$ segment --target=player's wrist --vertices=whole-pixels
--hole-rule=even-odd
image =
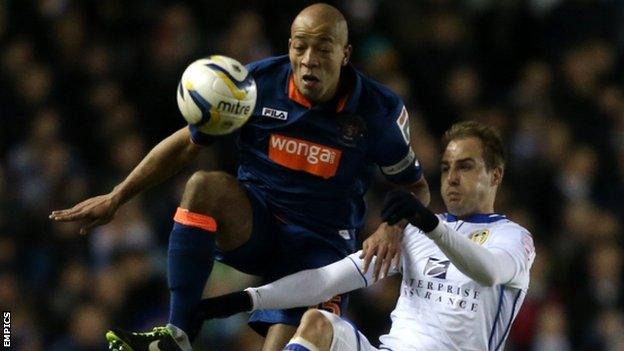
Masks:
[[[395,225],[408,221],[413,225],[425,232],[431,231],[438,225],[439,221],[436,215],[424,205],[421,202],[414,193],[404,190],[396,190],[389,193],[386,197],[382,211],[382,218],[390,224]],[[404,228],[405,224],[401,227]]]
[[[434,241],[438,241],[440,239],[447,233],[447,229],[444,223],[438,220],[438,222],[436,226],[431,230],[427,232],[428,231],[424,231],[425,235],[429,238]]]
[[[422,230],[423,232],[428,233],[434,230],[440,223],[438,218],[432,211],[422,205],[418,210],[416,214],[411,218],[410,223],[415,226]]]
[[[406,226],[410,223],[407,219],[401,219],[400,221],[393,225],[396,227],[401,228],[399,229],[404,230]]]
[[[129,183],[127,179],[125,181],[119,184],[113,188],[109,195],[112,203],[116,209],[120,207],[131,199],[140,192],[133,189],[134,187],[130,181]]]
[[[382,222],[378,229],[382,229],[386,230],[390,229],[397,229],[401,231],[405,229],[405,227],[409,224],[409,220],[407,219],[402,219],[397,222],[392,224],[391,224],[386,221]]]
[[[122,186],[116,186],[109,194],[109,199],[111,203],[111,206],[116,209],[120,207],[123,203],[127,201],[127,200],[121,187]]]

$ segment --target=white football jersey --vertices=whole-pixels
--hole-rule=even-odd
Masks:
[[[512,323],[522,304],[529,285],[529,272],[535,256],[535,252],[531,235],[526,229],[500,215],[476,215],[464,221],[449,215],[440,215],[446,225],[484,247],[501,249],[510,254],[517,267],[517,275],[505,285],[483,286],[461,273],[431,239],[426,236],[417,228],[410,225],[406,228],[403,243],[401,272],[402,276],[401,292],[396,307],[391,315],[392,325],[389,334],[380,337],[381,348],[396,351],[416,350],[420,351],[459,350],[503,350]]]

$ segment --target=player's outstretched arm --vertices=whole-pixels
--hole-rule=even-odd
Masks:
[[[372,274],[362,274],[363,262],[357,257],[361,254],[358,252],[332,264],[320,268],[301,271],[260,287],[247,289],[242,291],[202,300],[199,305],[197,317],[199,321],[217,318],[223,318],[241,312],[268,309],[282,309],[298,307],[312,306],[328,300],[336,295],[362,288],[373,282]]]
[[[412,193],[404,191],[394,191],[388,194],[381,216],[390,224],[406,219],[413,225],[423,231],[429,238],[433,240],[455,266],[463,273],[480,284],[487,286],[498,284],[505,284],[513,279],[523,267],[506,251],[499,249],[489,249],[479,245],[453,230],[438,219],[436,215],[422,204]]]
[[[125,180],[115,187],[110,193],[90,198],[68,209],[52,211],[49,218],[55,221],[81,221],[83,224],[80,230],[80,234],[85,234],[93,228],[109,222],[114,216],[118,208],[137,194],[161,182],[176,173],[184,166],[191,162],[197,155],[200,147],[191,142],[189,129],[185,127],[179,130],[156,145],[128,176]]]

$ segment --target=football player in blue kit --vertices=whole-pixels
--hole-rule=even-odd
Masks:
[[[377,165],[388,180],[409,189],[425,204],[429,202],[429,190],[416,157],[410,146],[408,114],[400,98],[387,88],[361,74],[349,64],[352,47],[348,43],[348,29],[343,15],[334,7],[324,4],[314,4],[301,11],[292,23],[288,55],[270,58],[249,64],[247,68],[257,83],[258,99],[251,120],[239,130],[238,145],[240,154],[237,178],[223,172],[197,171],[187,182],[180,205],[175,214],[168,250],[168,282],[171,296],[169,324],[147,333],[132,333],[119,330],[108,331],[107,336],[111,350],[191,350],[190,342],[197,332],[197,326],[192,325],[193,316],[215,259],[243,272],[261,276],[268,282],[301,270],[319,267],[338,261],[355,251],[356,239],[363,225],[366,209],[363,199]],[[108,194],[89,199],[69,209],[51,212],[50,218],[57,221],[83,221],[82,233],[109,221],[121,205],[137,194],[171,176],[196,157],[202,144],[210,143],[210,138],[191,126],[177,131],[157,145],[124,180]],[[250,325],[266,337],[263,351],[281,350],[293,334],[305,309],[258,311],[250,316]],[[345,309],[346,296],[338,296],[324,304],[325,308],[339,314]],[[377,254],[394,255],[393,249],[379,242]]]

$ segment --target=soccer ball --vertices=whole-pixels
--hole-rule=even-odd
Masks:
[[[197,128],[200,132],[210,135],[222,135],[230,133],[243,126],[253,112],[255,106],[257,93],[255,81],[242,64],[231,58],[219,55],[215,55],[207,58],[198,60],[190,64],[185,70],[179,83],[177,91],[177,101],[179,109],[186,121]]]

